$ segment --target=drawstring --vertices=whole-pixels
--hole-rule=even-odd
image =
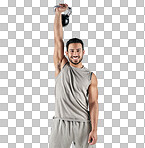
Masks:
[[[87,122],[92,122],[89,120],[81,120],[68,118],[62,118],[53,116],[53,119],[59,119],[63,120],[74,121]]]

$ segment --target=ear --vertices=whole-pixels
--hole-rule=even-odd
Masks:
[[[66,51],[65,50],[66,56],[68,56],[68,52]]]
[[[83,50],[83,56],[85,54],[85,50]]]

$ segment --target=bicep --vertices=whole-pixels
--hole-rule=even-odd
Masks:
[[[54,54],[54,57],[56,57],[60,59],[63,59],[64,55],[64,44],[63,40],[59,41],[56,42],[55,40]]]
[[[89,96],[88,94],[89,101],[89,104],[96,102],[98,98],[98,83],[97,78],[93,72],[92,77],[91,83],[89,87],[88,92]]]
[[[54,53],[53,57],[54,63],[55,67],[56,66],[60,65],[62,60],[64,57],[64,45],[63,41],[57,41],[59,42],[55,42]]]

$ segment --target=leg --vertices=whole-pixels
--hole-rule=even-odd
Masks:
[[[50,137],[49,142],[49,148],[70,148],[72,141],[72,124],[71,122],[58,119],[53,119],[53,126],[52,128]]]
[[[74,135],[75,133],[74,139],[75,139],[73,143],[75,147],[76,148],[96,148],[96,144],[92,145],[91,146],[88,142],[89,134],[91,131],[91,123],[87,122],[74,122]]]

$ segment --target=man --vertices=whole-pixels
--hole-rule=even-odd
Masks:
[[[61,8],[56,8],[55,14],[54,27],[54,34],[55,46],[53,60],[54,60],[55,72],[55,115],[53,118],[53,124],[50,137],[49,144],[50,148],[70,148],[73,141],[75,148],[95,148],[97,140],[97,133],[98,111],[98,96],[97,79],[94,73],[90,71],[82,65],[82,61],[84,53],[84,46],[82,40],[75,38],[69,40],[66,45],[67,49],[66,54],[68,56],[69,62],[68,61],[64,54],[63,32],[62,25],[61,16],[61,12],[65,12],[68,7],[68,4],[60,4]],[[88,109],[88,103],[89,105],[89,112]],[[88,94],[89,96],[87,100]]]

